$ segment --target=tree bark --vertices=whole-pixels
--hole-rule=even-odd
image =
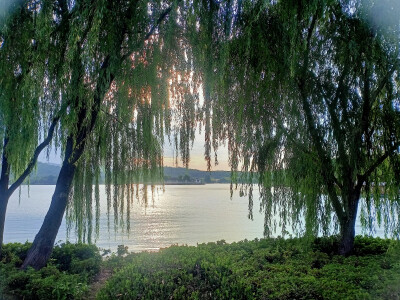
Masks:
[[[351,255],[354,249],[355,230],[355,226],[357,214],[360,195],[360,190],[354,190],[349,193],[347,198],[348,208],[347,212],[344,218],[340,222],[340,237],[339,250],[339,254],[345,256]]]
[[[29,266],[37,270],[45,266],[52,252],[56,237],[62,222],[63,217],[66,209],[76,167],[75,164],[70,162],[70,159],[73,152],[73,146],[72,148],[73,141],[71,137],[69,137],[67,142],[66,153],[58,178],[50,206],[43,223],[38,233],[35,238],[33,243],[21,268],[25,269]]]
[[[339,248],[339,254],[342,255],[346,256],[350,255],[353,251],[354,249],[355,227],[355,217],[352,219],[347,219],[346,221],[342,223],[341,228],[341,232]]]
[[[1,188],[0,191],[0,258],[2,253],[3,239],[4,230],[6,211],[7,207],[10,196],[8,192],[5,190]]]
[[[6,153],[6,147],[8,143],[8,138],[4,138],[3,150],[2,157],[2,165],[0,179],[0,257],[1,255],[3,240],[4,227],[5,221],[6,211],[10,195],[8,188],[9,182],[9,166]]]

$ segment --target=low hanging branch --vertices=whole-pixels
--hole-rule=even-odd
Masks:
[[[60,114],[57,114],[53,119],[48,131],[47,136],[43,141],[42,143],[37,146],[31,159],[27,167],[24,171],[19,177],[10,187],[8,191],[11,194],[18,188],[29,175],[33,169],[37,161],[39,155],[44,148],[49,145],[49,144],[52,139],[54,134],[55,128],[60,118]]]

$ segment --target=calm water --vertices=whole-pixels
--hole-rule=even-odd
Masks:
[[[239,241],[245,239],[250,240],[263,237],[263,215],[258,212],[257,191],[254,192],[254,220],[248,220],[248,198],[239,196],[236,191],[231,199],[228,184],[218,184],[216,185],[188,186],[166,186],[164,193],[160,191],[155,193],[154,201],[146,207],[136,202],[132,208],[130,218],[131,229],[129,233],[121,230],[115,231],[112,227],[108,230],[104,186],[100,187],[102,208],[100,222],[99,238],[95,243],[100,247],[115,251],[118,245],[123,244],[129,247],[129,251],[155,250],[175,244],[180,244],[194,245],[205,242],[213,242],[224,239],[228,242]],[[54,186],[31,186],[28,197],[28,186],[22,186],[20,200],[17,192],[10,198],[6,219],[4,238],[5,242],[19,242],[32,241],[38,231],[46,213],[54,190]],[[66,226],[64,220],[56,240],[66,241]],[[73,232],[69,239],[72,243],[77,240]],[[376,235],[383,236],[383,232],[378,230]],[[360,227],[356,226],[356,232],[360,233]]]
[[[236,192],[230,200],[229,184],[219,185],[183,186],[165,186],[165,192],[159,191],[155,193],[154,202],[150,201],[147,208],[136,202],[131,210],[130,221],[131,229],[129,233],[124,232],[120,229],[116,232],[112,227],[108,230],[106,208],[106,198],[103,185],[100,190],[102,207],[99,238],[95,243],[100,247],[115,250],[119,244],[129,245],[129,251],[155,250],[175,244],[183,244],[194,245],[205,242],[215,241],[223,239],[230,242],[263,237],[263,217],[255,208],[253,221],[248,219],[248,199],[240,196]],[[54,190],[54,186],[31,186],[28,194],[28,187],[22,186],[20,201],[17,191],[12,197],[9,202],[6,220],[4,238],[5,242],[19,242],[32,241],[39,229],[49,206],[51,196]],[[56,240],[66,240],[66,226],[64,220]],[[68,240],[75,242],[76,238],[73,232]]]

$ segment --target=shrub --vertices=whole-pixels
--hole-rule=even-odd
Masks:
[[[354,248],[354,254],[357,255],[361,256],[368,255],[378,255],[386,253],[390,244],[390,240],[386,239],[377,238],[369,237],[357,236],[355,237]]]
[[[100,264],[102,259],[98,249],[95,245],[81,244],[83,243],[73,244],[68,242],[55,246],[53,250],[52,256],[53,263],[57,266],[60,271],[67,271],[68,273],[86,275],[92,277],[98,273],[100,269]]]
[[[338,253],[339,245],[339,236],[334,235],[336,236],[324,237],[316,237],[312,243],[312,249],[313,251],[317,251],[325,253],[331,256],[336,254]]]
[[[1,254],[1,261],[5,264],[14,264],[17,268],[21,265],[24,260],[31,245],[31,243],[27,242],[23,244],[19,243],[13,243],[3,244]]]
[[[157,253],[149,253],[131,254],[125,257],[111,256],[109,263],[120,268],[98,293],[98,299],[269,299],[379,299],[388,294],[386,287],[388,283],[400,281],[400,267],[393,256],[389,256],[383,251],[390,241],[357,237],[358,252],[364,254],[345,257],[335,255],[337,241],[337,237],[316,238],[309,247],[305,247],[305,239],[266,239],[228,244],[222,242],[201,244],[196,247],[184,246],[174,246],[164,249]],[[389,294],[394,295],[398,289],[392,288]],[[388,269],[387,264],[394,267]]]
[[[16,243],[4,245],[2,257],[2,263],[0,266],[0,298],[5,298],[9,296],[26,299],[84,299],[89,291],[88,285],[90,278],[97,274],[100,268],[101,258],[97,247],[91,245],[64,243],[55,247],[50,261],[48,265],[37,272],[31,268],[24,271],[19,269],[22,262],[25,257],[30,245],[29,243],[22,244]]]

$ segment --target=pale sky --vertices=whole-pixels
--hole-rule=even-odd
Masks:
[[[190,159],[189,168],[194,169],[203,170],[203,171],[207,170],[207,163],[204,157],[204,131],[200,135],[196,130],[196,135],[194,143],[190,153]],[[211,170],[213,171],[222,170],[229,171],[230,169],[228,162],[228,148],[221,145],[217,151],[218,159],[218,165],[215,165],[214,156],[214,152],[211,153],[212,159]],[[175,163],[173,147],[169,146],[167,141],[164,150],[164,166],[176,166]],[[178,159],[178,167],[183,167],[182,162]]]
[[[204,132],[200,135],[196,130],[196,135],[194,143],[190,154],[191,160],[190,158],[189,168],[194,169],[203,170],[207,170],[207,163],[204,157]],[[214,153],[212,153],[212,171],[223,170],[229,171],[230,169],[228,162],[228,152],[227,147],[220,146],[217,153],[218,155],[218,160],[219,164],[215,167],[214,157]],[[38,160],[41,162],[47,162],[61,165],[62,161],[60,157],[60,150],[56,154],[53,150],[49,156],[48,161],[46,155],[46,149],[44,149],[40,155]],[[176,167],[175,166],[173,147],[168,144],[167,140],[164,150],[164,166]],[[178,158],[178,166],[183,167],[182,163]]]

